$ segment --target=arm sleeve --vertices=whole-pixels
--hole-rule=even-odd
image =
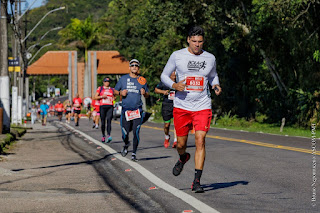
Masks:
[[[167,86],[171,88],[172,88],[173,83],[176,83],[170,79],[170,76],[172,72],[176,70],[175,57],[175,53],[176,52],[172,53],[163,71],[161,75],[161,81]]]
[[[210,85],[212,86],[218,84],[219,86],[219,79],[218,75],[216,71],[216,61],[214,58],[214,65],[212,69],[209,74],[208,79]]]

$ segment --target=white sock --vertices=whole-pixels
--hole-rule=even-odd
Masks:
[[[170,135],[165,135],[165,139],[170,139]]]
[[[174,138],[174,142],[177,142],[177,138]]]

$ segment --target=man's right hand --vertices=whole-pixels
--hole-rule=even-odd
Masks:
[[[186,84],[182,82],[186,81],[184,80],[180,81],[178,83],[174,83],[172,86],[172,88],[178,91],[184,91]]]
[[[128,90],[124,89],[126,90],[122,90],[120,94],[122,95],[120,96],[126,96],[128,92]]]

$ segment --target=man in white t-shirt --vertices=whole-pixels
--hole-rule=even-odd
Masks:
[[[178,141],[177,150],[180,157],[173,169],[173,174],[176,176],[180,175],[184,165],[190,158],[190,154],[186,152],[188,134],[190,130],[195,129],[195,143],[196,147],[195,156],[195,177],[192,186],[192,191],[199,193],[205,192],[200,184],[200,180],[205,160],[205,138],[210,126],[212,116],[211,101],[211,95],[209,85],[214,91],[216,95],[220,95],[222,90],[219,84],[219,79],[216,70],[216,60],[214,55],[202,49],[204,41],[204,31],[201,27],[195,26],[189,31],[187,39],[189,46],[185,48],[172,53],[161,75],[161,81],[169,87],[177,90],[174,100],[174,112],[173,110],[174,122]],[[170,74],[176,70],[176,83],[170,79]]]

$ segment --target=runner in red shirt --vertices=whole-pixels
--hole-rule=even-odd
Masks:
[[[100,112],[100,102],[99,100],[95,100],[93,99],[92,103],[93,113],[92,111],[93,120],[94,124],[93,122],[93,127],[91,128],[95,128],[98,129],[99,128]]]
[[[79,116],[81,112],[82,105],[82,101],[80,97],[79,99],[79,94],[77,93],[75,98],[73,99],[74,115],[75,122],[75,126],[79,126],[79,122],[80,116]]]
[[[111,142],[112,139],[111,134],[111,123],[113,115],[113,110],[114,92],[114,88],[110,88],[110,80],[107,76],[103,81],[103,86],[98,87],[98,88],[94,97],[95,100],[100,100],[100,114],[101,122],[102,140],[100,141],[104,142],[106,141],[105,130],[106,126],[105,123],[107,118],[107,143]]]
[[[64,108],[63,103],[62,105],[61,101],[57,101],[59,102],[55,105],[54,109],[55,107],[55,111],[57,112],[57,114],[60,122],[62,120],[62,116]]]

